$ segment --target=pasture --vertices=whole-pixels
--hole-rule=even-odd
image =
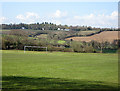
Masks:
[[[90,31],[79,31],[78,35],[79,34],[80,35],[84,35],[85,36],[89,34],[98,32],[100,30],[90,30],[92,31],[88,30]]]
[[[31,51],[24,53],[23,51],[11,50],[3,50],[2,53],[2,77],[3,91],[8,91],[9,89],[13,91],[17,91],[17,89],[22,90],[30,90],[49,89],[105,89],[109,88],[112,89],[117,89],[118,85],[118,55],[116,54],[112,54],[92,53],[77,53],[57,52],[47,52],[49,53]]]

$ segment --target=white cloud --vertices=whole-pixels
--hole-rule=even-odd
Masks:
[[[117,11],[113,11],[112,13],[108,15],[102,14],[94,15],[96,14],[91,14],[83,16],[75,16],[74,15],[73,20],[71,20],[68,22],[72,21],[71,22],[74,21],[74,25],[79,25],[77,24],[82,25],[84,25],[98,27],[117,27],[118,23],[117,25],[118,16],[118,12]]]
[[[26,18],[31,18],[32,17],[36,18],[40,18],[38,14],[36,13],[31,12],[27,12],[26,14]]]
[[[78,15],[72,16],[73,17],[67,16],[69,15],[65,12],[61,12],[60,10],[55,10],[57,11],[53,14],[51,15],[53,16],[48,18],[52,21],[49,21],[57,24],[61,24],[74,25],[79,25],[83,26],[82,25],[86,26],[87,24],[87,26],[98,27],[107,27],[112,28],[110,27],[117,28],[118,26],[118,12],[116,11],[111,12],[111,14],[96,14],[92,13],[87,15],[82,16]],[[66,16],[68,17],[65,17]]]
[[[57,11],[51,15],[53,18],[59,18],[67,16],[67,12],[63,12],[59,10],[55,10]]]
[[[58,25],[61,24],[61,21],[57,20],[52,20],[51,22]]]
[[[0,17],[0,24],[4,23],[6,19],[7,21],[7,18],[5,17]]]
[[[40,16],[36,13],[30,12],[26,12],[24,15],[22,14],[17,15],[16,17],[20,22],[27,23],[33,23],[37,22],[40,18]]]
[[[68,15],[68,13],[64,11],[58,10],[55,11],[55,12],[51,14],[45,15],[41,17],[36,13],[31,12],[27,12],[24,14],[20,14],[16,16],[16,19],[20,21],[18,22],[28,23],[43,22],[50,22],[54,23],[58,25],[59,24],[75,25],[82,25],[96,27],[117,27],[118,25],[118,12],[116,11],[111,12],[111,14],[96,14],[92,13],[87,15],[82,16],[78,15],[74,15],[74,17],[71,13],[71,15]],[[4,17],[0,18],[0,22],[1,20],[3,21],[7,20],[5,19],[7,18]]]
[[[16,18],[20,20],[25,20],[25,17],[24,16],[20,14],[21,15],[17,15]]]
[[[47,15],[44,20],[48,21],[46,22],[51,22],[58,25],[61,24],[63,24],[62,21],[63,20],[67,18],[67,16],[68,16],[66,11],[56,10],[56,11]],[[48,15],[49,15],[49,16],[48,17]],[[42,18],[42,20],[43,20],[43,19]]]
[[[113,11],[111,15],[112,16],[118,16],[118,12],[117,11]]]

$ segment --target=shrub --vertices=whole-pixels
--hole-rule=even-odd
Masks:
[[[64,47],[63,52],[74,52],[72,48],[65,48]]]

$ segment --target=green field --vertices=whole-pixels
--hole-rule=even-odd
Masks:
[[[3,86],[3,90],[7,91],[11,88],[11,91],[19,91],[16,89],[25,90],[53,89],[98,89],[103,88],[101,89],[108,88],[115,88],[115,90],[118,86],[118,55],[116,54],[112,54],[92,53],[79,53],[51,52],[45,53],[47,52],[36,52],[30,51],[25,53],[22,51],[9,50],[5,50],[1,52],[3,52],[2,67]]]
[[[58,43],[60,44],[64,44],[66,42],[63,40],[59,40]]]
[[[5,29],[7,30],[3,29],[5,30],[0,30],[1,31],[12,31],[10,30],[9,30]]]

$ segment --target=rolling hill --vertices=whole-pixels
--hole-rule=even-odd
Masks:
[[[92,40],[101,42],[105,41],[112,42],[115,40],[118,40],[118,31],[103,31],[105,32],[101,32],[101,33],[90,36],[82,37],[76,37],[66,38],[66,40],[74,39],[72,40],[76,41],[84,41],[88,42],[92,41]]]

